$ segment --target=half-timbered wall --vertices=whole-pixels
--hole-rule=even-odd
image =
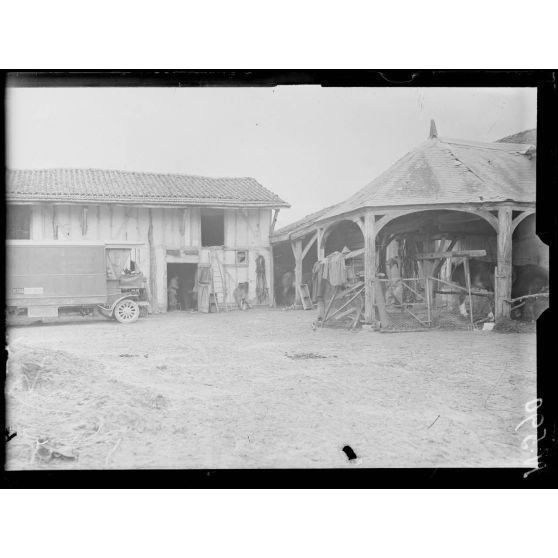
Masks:
[[[155,208],[115,205],[92,205],[48,204],[32,205],[31,240],[93,240],[114,241],[124,240],[140,242],[144,244],[137,252],[137,263],[150,282],[153,297],[153,311],[164,312],[167,308],[167,263],[196,263],[208,261],[210,249],[201,247],[201,226],[200,209],[196,207],[168,208]],[[266,262],[266,278],[269,289],[271,273],[271,251],[269,237],[271,218],[271,208],[245,208],[240,209],[226,209],[224,213],[225,246],[213,249],[223,266],[227,284],[228,302],[233,302],[232,292],[239,282],[249,282],[249,298],[254,300],[256,292],[256,257],[263,254]],[[237,250],[247,251],[247,263],[237,264]],[[186,252],[185,256],[168,255],[168,250]]]

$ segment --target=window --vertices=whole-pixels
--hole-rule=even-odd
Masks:
[[[24,239],[31,239],[31,206],[12,205],[7,208],[7,239],[15,240]]]
[[[224,210],[214,209],[201,209],[201,242],[203,247],[218,246],[224,246]]]
[[[236,264],[239,265],[248,265],[248,256],[247,251],[243,250],[238,250],[240,251],[236,251]]]

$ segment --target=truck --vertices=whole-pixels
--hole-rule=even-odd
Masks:
[[[52,241],[8,240],[6,244],[6,310],[8,315],[25,315],[31,318],[50,318],[75,313],[85,316],[97,312],[109,319],[114,319],[123,324],[133,323],[141,316],[147,315],[148,303],[148,284],[133,255],[142,244],[133,242]]]

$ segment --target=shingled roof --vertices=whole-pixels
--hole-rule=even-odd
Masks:
[[[321,216],[318,220],[323,220],[365,207],[389,207],[438,204],[479,203],[508,201],[523,202],[535,202],[536,196],[535,174],[536,164],[535,158],[536,148],[531,144],[499,143],[484,143],[445,138],[431,137],[411,151],[362,189],[349,198]]]
[[[252,178],[215,178],[178,174],[163,174],[93,169],[41,169],[39,170],[9,170],[7,176],[7,189],[6,196],[8,202],[63,202],[168,205],[185,205],[231,207],[290,207],[287,203]]]
[[[527,130],[511,135],[505,137],[498,140],[498,142],[511,143],[530,144],[536,146],[537,144],[537,132],[536,128]]]
[[[306,234],[314,228],[315,223],[364,207],[384,207],[500,201],[535,202],[536,192],[535,179],[536,129],[524,131],[501,139],[494,143],[485,143],[437,137],[436,126],[431,124],[431,137],[398,161],[382,174],[347,200],[308,215],[276,231],[272,236],[272,241],[279,242]],[[527,143],[514,143],[514,140],[535,140]]]
[[[327,213],[337,206],[332,205],[310,214],[275,231],[271,236],[272,241],[279,242],[289,239],[292,237],[297,236],[304,235],[306,230],[312,230],[314,223]]]

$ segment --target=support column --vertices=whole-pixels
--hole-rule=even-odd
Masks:
[[[292,241],[291,244],[295,260],[295,305],[301,305],[301,301],[299,292],[299,288],[302,282],[302,239]]]
[[[317,256],[318,260],[320,260],[324,259],[325,255],[325,246],[323,246],[324,230],[324,228],[318,228],[317,233]]]
[[[428,300],[430,305],[433,309],[435,306],[435,284],[433,281],[427,282],[426,277],[434,275],[435,260],[426,259],[421,261],[425,288],[429,285]],[[424,238],[423,243],[423,252],[436,252],[435,241],[434,241],[428,233]]]
[[[376,249],[375,216],[373,212],[367,211],[364,218],[364,263],[365,285],[365,304],[364,319],[366,323],[371,323],[375,321],[374,300],[375,279],[376,271]]]
[[[275,307],[276,303],[275,296],[275,292],[274,259],[274,246],[270,243],[269,256],[269,270],[270,274],[269,281],[270,286],[269,297],[269,307]]]
[[[497,258],[497,271],[495,279],[496,284],[495,317],[497,322],[503,319],[510,317],[510,305],[503,301],[511,299],[512,275],[512,207],[503,207],[498,210]]]
[[[154,313],[159,313],[158,295],[157,282],[157,268],[156,253],[153,235],[153,221],[152,208],[148,209],[149,222],[148,233],[149,259],[149,279],[151,312]]]

